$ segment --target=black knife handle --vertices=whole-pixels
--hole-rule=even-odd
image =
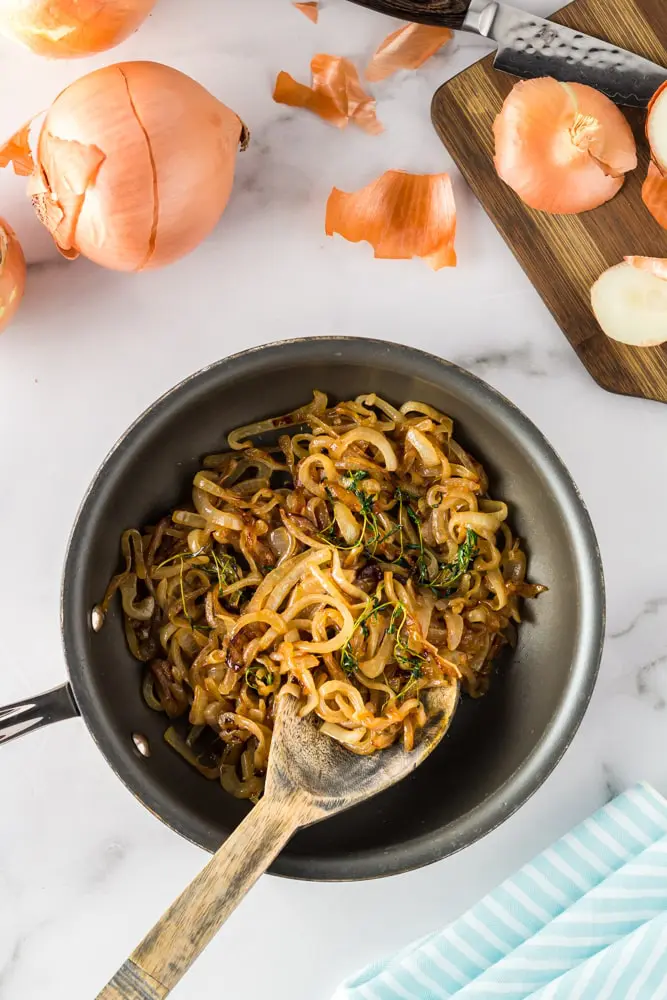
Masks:
[[[470,0],[353,0],[356,4],[409,21],[438,26],[445,26],[454,29],[461,29],[470,4]]]

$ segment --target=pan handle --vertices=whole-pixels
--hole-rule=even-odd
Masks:
[[[76,717],[80,714],[69,684],[66,683],[54,689],[31,698],[0,708],[0,745],[54,722]]]
[[[449,27],[455,29],[461,29],[472,0],[352,0],[360,5],[404,20],[432,25]]]

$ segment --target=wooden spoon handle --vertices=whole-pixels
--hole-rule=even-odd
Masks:
[[[164,1000],[228,917],[298,828],[315,818],[310,802],[303,797],[288,796],[284,798],[263,798],[253,809],[203,869],[164,914],[98,996],[96,1000]]]
[[[470,4],[470,0],[352,0],[358,4],[386,14],[410,21],[439,26],[444,26],[456,29],[461,29]]]

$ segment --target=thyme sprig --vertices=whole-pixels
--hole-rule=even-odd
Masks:
[[[369,633],[367,622],[378,615],[381,611],[392,606],[391,602],[381,602],[382,583],[373,597],[367,600],[366,606],[354,623],[352,633],[342,649],[341,654],[341,667],[345,673],[350,674],[354,673],[358,667],[358,660],[351,649],[351,643],[356,631],[360,630],[366,639]]]
[[[359,484],[370,476],[366,470],[353,470],[341,479],[342,486],[354,495],[359,504],[362,517],[362,524],[360,534],[356,541],[349,545],[338,545],[335,540],[337,530],[336,519],[332,516],[329,526],[320,533],[320,537],[341,551],[350,551],[364,545],[368,555],[373,556],[380,541],[380,526],[374,510],[374,497],[362,489]],[[325,491],[330,501],[334,503],[338,500],[330,487],[325,485]],[[365,537],[370,528],[370,538]]]
[[[215,566],[218,582],[218,594],[221,595],[224,588],[238,580],[238,564],[235,558],[231,554],[224,552],[218,556],[213,548],[211,553]]]
[[[450,591],[468,569],[472,561],[478,554],[477,544],[478,536],[472,529],[467,529],[465,539],[458,549],[455,558],[452,562],[439,564],[439,571],[435,578],[428,585],[435,590],[443,590]]]
[[[343,487],[353,494],[359,503],[363,520],[362,527],[357,544],[363,544],[374,553],[376,549],[380,535],[380,526],[373,508],[374,502],[373,496],[361,488],[359,484],[370,476],[366,470],[352,470],[341,480]],[[370,539],[366,539],[366,532],[370,528]]]
[[[421,676],[421,666],[428,657],[410,648],[408,635],[407,640],[404,634],[407,624],[407,611],[404,604],[400,601],[394,606],[388,630],[390,635],[395,635],[395,642],[394,657],[401,668],[408,671],[416,676]]]
[[[420,584],[425,585],[429,585],[429,572],[428,561],[425,554],[421,522],[418,515],[410,505],[406,509],[408,515],[416,530],[418,538],[418,546],[419,554],[417,558],[416,565],[417,579]]]

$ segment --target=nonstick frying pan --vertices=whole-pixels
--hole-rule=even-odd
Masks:
[[[513,528],[526,541],[530,578],[551,588],[528,611],[517,649],[501,664],[489,694],[480,700],[464,699],[449,734],[432,757],[409,778],[369,802],[298,834],[273,864],[274,873],[312,879],[362,878],[395,873],[430,863],[469,844],[504,820],[534,792],[563,754],[583,716],[593,688],[601,654],[604,619],[603,579],[597,544],[586,509],[563,464],[534,425],[507,400],[470,373],[418,350],[374,340],[329,337],[285,342],[238,354],[189,378],[152,405],[127,432],[104,461],[81,505],[69,544],[62,583],[62,631],[69,682],[47,693],[0,710],[0,743],[49,723],[80,714],[109,764],[134,795],[170,827],[209,851],[215,850],[250,808],[198,774],[162,740],[167,718],[148,709],[141,696],[141,669],[126,647],[120,611],[115,602],[101,631],[94,631],[90,613],[119,564],[119,539],[124,528],[147,524],[187,497],[202,455],[224,449],[226,433],[234,427],[296,408],[317,387],[339,400],[374,391],[395,403],[423,399],[456,419],[458,439],[486,464],[494,495],[509,501]],[[150,745],[150,756],[143,756],[136,745]]]

